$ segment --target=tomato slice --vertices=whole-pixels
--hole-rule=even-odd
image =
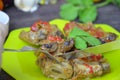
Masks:
[[[65,31],[70,29],[70,23],[66,23],[64,28],[64,32]]]
[[[51,41],[52,42],[61,42],[62,40],[62,38],[58,36],[54,36],[50,35],[50,37],[49,35],[47,39]]]
[[[36,22],[32,25],[30,30],[34,32],[38,31],[40,27],[40,25],[43,26],[49,26],[50,25],[49,22],[39,20],[39,21]]]
[[[34,32],[38,31],[38,29],[36,25],[37,24],[33,24],[30,28],[30,30]]]
[[[48,40],[50,40],[52,42],[56,41],[56,38],[54,36],[50,35],[49,37],[48,35]]]

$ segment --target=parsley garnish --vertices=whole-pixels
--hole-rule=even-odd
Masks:
[[[96,4],[94,4],[93,0],[65,0],[68,2],[64,4],[60,7],[60,14],[61,18],[69,20],[76,20],[74,19],[79,18],[79,21],[86,23],[87,22],[91,22],[95,21],[98,14],[97,9],[97,8],[102,7],[111,3],[115,4],[120,7],[120,0],[105,0],[104,2]]]
[[[83,22],[91,22],[95,20],[97,15],[97,10],[95,6],[93,4],[93,0],[67,0],[67,3],[62,5],[60,9],[60,16],[65,19],[69,20],[73,20],[77,18],[78,16],[79,18],[79,20]]]
[[[73,38],[75,42],[75,47],[78,49],[83,49],[87,48],[87,44],[91,45],[92,46],[100,45],[102,43],[99,41],[100,40],[96,38],[91,35],[87,32],[85,32],[85,31],[78,28],[79,27],[74,27],[73,29],[69,34],[68,38]]]

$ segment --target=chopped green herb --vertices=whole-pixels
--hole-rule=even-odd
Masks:
[[[96,8],[93,4],[93,1],[91,0],[66,0],[68,3],[62,5],[60,9],[60,16],[65,19],[69,20],[73,20],[77,18],[78,16],[79,18],[79,20],[83,22],[91,22],[95,20],[96,18],[97,12]]]
[[[71,38],[75,38],[77,36],[92,36],[90,34],[82,30],[77,27],[73,28],[73,29],[70,33],[68,37]]]
[[[76,37],[75,40],[75,47],[78,49],[83,49],[87,48],[87,45],[85,40],[79,37]]]
[[[95,6],[90,6],[92,7],[87,8],[84,10],[80,12],[79,12],[78,16],[79,14],[79,18],[82,22],[86,22],[95,21],[97,14],[97,10]]]
[[[97,12],[97,8],[102,7],[111,3],[112,3],[118,6],[119,8],[120,6],[120,0],[106,0],[101,3],[95,4],[94,5],[93,0],[65,0],[68,2],[64,4],[63,4],[60,9],[60,15],[63,19],[72,20],[76,20],[74,19],[79,18],[79,21],[86,23],[87,22],[91,22],[95,21],[98,14]]]
[[[62,18],[70,20],[75,20],[73,19],[77,18],[78,12],[77,14],[78,9],[79,8],[75,7],[71,4],[66,4],[61,7],[61,11],[60,14]]]
[[[82,37],[83,39],[91,45],[94,46],[102,44],[101,43],[98,39],[92,36],[88,36],[86,37]]]
[[[68,36],[69,38],[73,38],[75,41],[75,47],[78,49],[83,49],[87,48],[87,44],[89,44],[93,46],[99,45],[102,43],[99,41],[100,40],[96,38],[91,35],[83,30],[79,29],[78,27],[74,27],[71,32],[70,32]]]

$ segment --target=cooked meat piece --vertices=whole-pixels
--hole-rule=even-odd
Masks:
[[[21,40],[25,41],[26,42],[30,43],[34,45],[41,45],[45,43],[46,42],[49,42],[49,40],[47,41],[48,37],[51,36],[56,37],[54,38],[58,37],[62,39],[63,37],[64,39],[64,36],[62,32],[60,31],[56,25],[50,25],[50,24],[46,22],[42,22],[40,21],[35,23],[31,26],[31,30],[29,31],[22,31],[19,36]]]
[[[101,65],[97,64],[99,63],[97,62],[93,64],[84,62],[85,61],[80,61],[79,59],[75,59],[73,60],[74,72],[73,79],[77,78],[75,79],[79,78],[83,79],[84,78],[89,78],[99,76],[101,76],[103,73]]]
[[[47,57],[44,57],[44,58],[40,56],[37,58],[37,64],[41,69],[44,75],[48,76],[46,77],[51,77],[55,79],[70,79],[72,77],[73,71],[72,67],[69,62],[64,60],[63,58],[61,64],[61,65],[55,62]],[[60,61],[61,61],[61,58],[56,58]]]
[[[37,32],[27,31],[29,32],[23,31],[22,30],[19,36],[20,39],[31,44],[35,45],[39,45],[45,42],[43,41],[47,38],[48,32],[47,33],[45,29],[42,29]]]
[[[68,24],[67,22],[64,28],[64,32],[67,37],[71,31],[74,27],[77,27],[87,32],[93,36],[101,40],[102,43],[104,43],[108,42],[113,41],[117,38],[116,34],[112,33],[105,32],[102,28],[98,27],[95,27],[92,23],[84,24],[79,23],[75,22],[69,22]]]
[[[60,36],[61,38],[65,38],[64,37],[63,33],[59,30],[57,30],[55,34],[58,36]]]
[[[100,65],[101,65],[103,69],[103,73],[106,73],[110,72],[110,65],[107,61],[106,63],[100,63]]]
[[[20,39],[31,44],[38,45],[39,40],[37,38],[37,33],[35,33],[31,31],[27,32],[25,31],[21,31],[20,35],[19,36]]]
[[[42,48],[40,49],[45,50],[49,52],[55,52],[57,50],[58,46],[57,42],[52,42],[54,43],[44,44],[40,47]]]
[[[47,39],[47,35],[48,33],[45,29],[41,29],[37,32],[38,34],[37,38],[40,40],[38,41],[42,40]]]
[[[55,79],[74,80],[88,78],[99,76],[100,76],[106,73],[110,72],[110,66],[106,59],[100,54],[97,54],[87,53],[80,50],[76,50],[74,46],[74,40],[72,39],[65,39],[65,38],[62,32],[58,29],[56,25],[51,25],[47,22],[39,21],[37,22],[31,26],[31,30],[29,31],[22,31],[19,36],[20,38],[21,39],[25,41],[34,45],[38,45],[40,46],[38,50],[36,50],[35,54],[37,58],[36,64],[37,62],[37,64],[41,69],[44,75],[48,76],[46,77],[51,77]],[[67,23],[64,29],[64,31],[66,35],[69,35],[70,31],[75,27],[77,27],[89,33],[93,36],[99,39],[104,43],[105,42],[109,42],[115,40],[117,36],[113,33],[108,33],[104,32],[101,28],[95,28],[93,24],[91,23],[85,24],[81,24],[74,22],[69,22],[71,23]]]
[[[116,40],[117,36],[115,33],[111,33],[109,32],[107,36],[107,40],[112,41]]]
[[[67,39],[69,40],[65,40],[60,43],[55,41],[56,42],[45,42],[47,43],[43,42],[46,44],[42,44],[40,48],[40,49],[45,50],[51,53],[52,51],[52,53],[56,53],[57,56],[59,53],[63,53],[71,50],[74,46],[74,40],[72,39]]]
[[[74,59],[73,61],[74,71],[74,76],[73,77],[74,79],[77,78],[75,79],[79,78],[83,79],[84,78],[90,78],[98,76],[101,76],[105,73],[110,72],[110,65],[106,62],[102,63],[104,64],[98,64],[100,63],[95,61],[89,62],[85,62],[78,59]]]
[[[116,34],[110,32],[106,33],[106,35],[104,37],[100,38],[100,41],[103,43],[110,42],[116,40],[117,36]]]
[[[66,52],[71,50],[74,46],[74,40],[72,39],[67,39],[69,40],[65,40],[61,46],[59,51],[62,52]]]
[[[72,59],[73,61],[74,74],[73,78],[75,79],[76,78],[83,78],[81,79],[85,78],[89,78],[99,76],[101,76],[105,73],[110,72],[110,67],[109,63],[105,60],[101,54],[95,54],[97,55],[88,53],[82,51],[78,51],[75,56],[77,57],[74,59]]]
[[[48,57],[46,57],[48,56],[43,54],[45,53],[40,53],[39,51],[39,55],[37,52],[37,64],[41,69],[44,75],[49,76],[47,77],[51,77],[55,79],[66,79],[64,80],[70,79],[74,80],[81,79],[89,78],[99,76],[101,76],[106,73],[110,72],[110,66],[108,62],[101,56],[103,55],[98,54],[94,55],[96,54],[87,53],[79,50],[75,51],[73,52],[75,53],[66,53],[57,55],[53,55],[61,64],[56,63],[56,62]],[[69,57],[67,56],[71,57],[68,59],[64,57]],[[72,57],[74,56],[74,58],[70,58]],[[66,54],[68,55],[65,55]]]

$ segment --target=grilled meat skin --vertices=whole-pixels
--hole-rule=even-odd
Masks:
[[[46,77],[51,77],[55,79],[66,79],[64,80],[68,79],[75,80],[79,79],[90,78],[94,77],[101,76],[106,73],[110,72],[110,66],[109,64],[104,57],[103,58],[101,54],[95,54],[97,55],[89,53],[88,53],[81,51],[78,51],[80,50],[74,52],[74,56],[72,53],[68,54],[70,53],[59,54],[55,55],[53,53],[53,55],[61,64],[56,63],[56,62],[48,57],[43,53],[36,53],[37,59],[37,64],[41,69],[44,75],[48,76]],[[70,58],[68,59],[64,57],[68,57],[69,54]],[[67,54],[67,56],[65,55],[63,54]],[[75,58],[71,58],[72,57],[75,56],[73,57]]]

